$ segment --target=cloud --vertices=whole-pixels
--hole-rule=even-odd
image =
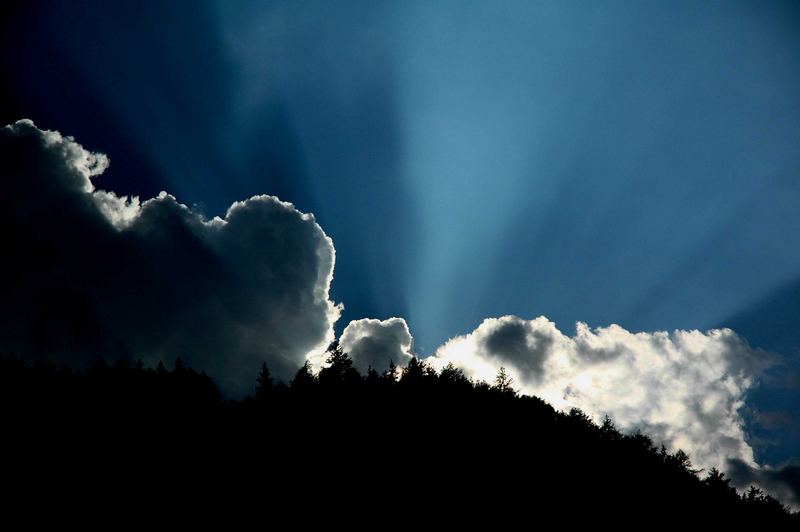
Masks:
[[[28,119],[0,129],[0,155],[3,193],[0,197],[0,223],[5,247],[0,282],[5,296],[0,314],[0,337],[5,351],[28,357],[44,357],[82,367],[100,356],[113,359],[120,355],[152,361],[180,356],[191,366],[207,370],[218,379],[223,391],[235,395],[250,391],[252,380],[263,360],[267,362],[277,378],[289,378],[309,354],[325,347],[333,338],[333,325],[342,309],[328,298],[335,260],[334,244],[310,214],[300,213],[293,205],[270,196],[257,196],[231,205],[224,217],[206,218],[164,192],[146,202],[96,189],[93,180],[110,165],[107,156],[87,151],[72,138],[56,132],[40,130]]]
[[[771,360],[763,351],[753,349],[731,330],[655,332],[632,333],[617,325],[594,329],[578,322],[575,336],[566,336],[544,316],[528,321],[512,315],[486,320],[471,333],[451,339],[427,360],[438,369],[451,362],[476,379],[492,381],[501,365],[507,368],[521,392],[539,396],[561,410],[577,406],[598,421],[608,414],[621,429],[628,431],[640,429],[672,450],[680,448],[689,453],[697,466],[723,468],[729,458],[756,467],[752,447],[746,442],[740,410],[755,379]]]
[[[413,340],[405,320],[398,317],[393,317],[386,320],[364,319],[351,321],[344,330],[340,338],[342,349],[350,355],[357,369],[364,373],[371,367],[380,372],[386,369],[392,361],[396,366],[405,366],[412,357],[411,350]]]
[[[737,459],[731,459],[726,469],[734,485],[743,489],[750,485],[756,485],[796,511],[800,509],[800,463],[789,463],[777,468],[768,467],[758,468],[753,467]]]

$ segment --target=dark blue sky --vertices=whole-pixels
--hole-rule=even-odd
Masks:
[[[74,136],[88,148],[108,153],[113,163],[98,187],[150,197],[163,188],[212,215],[221,214],[232,201],[262,193],[274,194],[317,216],[338,251],[332,297],[346,305],[339,329],[353,318],[403,316],[408,320],[419,351],[428,354],[449,337],[470,331],[485,317],[513,313],[525,317],[547,315],[568,331],[577,319],[596,326],[618,323],[632,330],[733,326],[755,345],[781,353],[787,360],[782,375],[755,392],[760,405],[778,412],[799,408],[800,292],[800,19],[793,3],[681,2],[347,2],[194,2],[13,2],[3,7],[2,122],[24,118]],[[770,445],[782,428],[758,427],[763,456],[782,461],[800,446],[797,431]]]

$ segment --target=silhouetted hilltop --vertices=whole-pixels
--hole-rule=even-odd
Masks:
[[[0,359],[0,408],[5,428],[10,479],[16,474],[28,490],[37,490],[35,479],[99,478],[124,493],[163,489],[162,481],[196,487],[245,479],[267,511],[279,513],[285,499],[317,507],[336,501],[336,516],[363,520],[381,514],[409,522],[422,511],[451,526],[484,523],[499,528],[526,518],[528,523],[588,523],[611,528],[654,527],[669,523],[739,528],[746,525],[765,530],[798,528],[800,517],[755,487],[739,495],[722,472],[696,470],[685,452],[669,453],[644,434],[621,434],[607,418],[599,427],[578,409],[562,414],[538,398],[518,395],[502,368],[494,383],[473,382],[452,365],[437,373],[415,357],[406,368],[359,374],[336,343],[329,350],[328,366],[315,375],[304,365],[288,384],[274,382],[266,365],[254,380],[254,394],[240,401],[224,401],[210,377],[186,367],[179,358],[172,369],[119,362],[109,366],[101,361],[83,373],[45,363],[26,364],[13,357]]]

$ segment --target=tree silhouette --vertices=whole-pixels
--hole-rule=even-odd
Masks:
[[[465,391],[472,388],[472,384],[461,369],[456,367],[450,362],[439,374],[439,380],[441,384],[449,389]]]
[[[365,382],[370,386],[377,386],[381,381],[381,377],[375,369],[370,365],[368,368],[367,374],[365,378]]]
[[[414,356],[398,380],[371,367],[364,378],[354,369],[351,358],[335,343],[330,346],[326,366],[315,376],[308,361],[297,371],[288,388],[282,383],[275,384],[265,364],[256,378],[255,398],[270,394],[270,400],[222,400],[210,377],[177,362],[172,372],[159,363],[156,370],[138,365],[97,363],[86,371],[75,371],[43,362],[28,365],[13,357],[0,358],[0,411],[13,449],[5,455],[28,468],[58,451],[52,435],[70,434],[61,445],[71,446],[62,459],[86,473],[92,469],[118,471],[129,463],[145,469],[151,464],[163,464],[164,449],[180,449],[181,453],[170,453],[170,468],[183,456],[188,479],[204,478],[210,468],[231,469],[231,461],[239,461],[240,471],[281,492],[298,492],[310,486],[338,489],[347,478],[359,480],[350,490],[358,502],[339,504],[339,510],[357,519],[364,516],[361,504],[382,509],[378,497],[393,490],[428,489],[444,502],[469,508],[469,512],[439,512],[457,526],[474,524],[476,515],[494,523],[499,512],[529,519],[531,501],[535,501],[537,518],[599,526],[634,524],[658,518],[660,524],[698,524],[720,530],[750,527],[760,530],[798,530],[800,514],[790,512],[776,499],[755,485],[740,496],[725,474],[714,468],[702,480],[682,449],[672,453],[643,433],[621,433],[607,416],[598,427],[581,409],[559,412],[540,399],[516,393],[502,367],[494,383],[472,382],[452,364],[437,372]],[[400,509],[400,517],[419,517],[420,509]],[[165,470],[160,466],[146,477],[157,478]],[[99,455],[103,448],[114,449],[113,454]],[[262,464],[269,472],[252,472]]]
[[[606,439],[614,441],[619,439],[622,435],[618,430],[609,416],[605,415],[602,423],[600,429],[601,433]],[[666,449],[662,444],[662,453],[666,453]]]
[[[338,341],[334,341],[329,347],[327,351],[328,355],[326,362],[327,366],[321,369],[319,373],[318,378],[320,385],[324,387],[338,387],[342,389],[354,386],[361,381],[361,376],[353,366],[352,360],[347,353],[344,353]]]
[[[426,383],[437,377],[436,372],[425,362],[414,356],[413,356],[406,367],[402,369],[400,383],[405,387],[417,388],[422,386]]]
[[[389,366],[382,376],[384,379],[392,383],[396,383],[398,376],[398,370],[393,360],[390,360]]]
[[[712,468],[704,480],[705,484],[717,492],[727,494],[735,494],[735,488],[730,485],[730,479],[725,477],[725,473],[720,471],[716,468]]]
[[[290,389],[295,392],[306,392],[314,388],[317,380],[310,368],[310,364],[307,360],[296,373],[290,384]]]
[[[513,387],[514,379],[509,376],[506,371],[505,367],[501,366],[499,370],[495,379],[494,388],[500,392],[504,394],[517,394]]]
[[[264,400],[272,394],[274,387],[273,379],[266,363],[262,363],[262,366],[256,380],[255,399],[260,400]]]

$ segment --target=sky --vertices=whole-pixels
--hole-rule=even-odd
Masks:
[[[0,123],[31,119],[7,131],[6,174],[56,180],[43,191],[15,182],[3,203],[16,231],[41,226],[52,235],[37,244],[67,257],[62,241],[85,253],[82,259],[51,260],[69,274],[52,277],[53,287],[68,277],[104,334],[78,334],[79,323],[55,334],[62,356],[74,345],[125,349],[157,358],[177,350],[232,349],[226,360],[198,354],[196,362],[225,375],[223,388],[240,388],[248,370],[265,357],[287,372],[337,335],[362,366],[407,359],[412,351],[440,365],[455,360],[481,379],[504,362],[525,390],[640,423],[669,441],[683,441],[709,462],[722,461],[685,428],[712,425],[731,457],[748,466],[781,468],[800,459],[800,153],[800,19],[792,2],[264,2],[199,0],[190,2],[7,2],[0,9]],[[663,391],[626,405],[633,392],[608,391],[627,382]],[[48,214],[62,202],[75,204],[76,216],[61,221]],[[41,292],[41,300],[70,307],[73,296]],[[165,306],[159,326],[136,316]],[[27,340],[4,326],[8,346]],[[17,276],[30,269],[22,260],[6,267]],[[184,340],[204,322],[208,336]],[[178,313],[186,299],[192,301],[192,318]],[[26,242],[19,252],[39,249]]]

